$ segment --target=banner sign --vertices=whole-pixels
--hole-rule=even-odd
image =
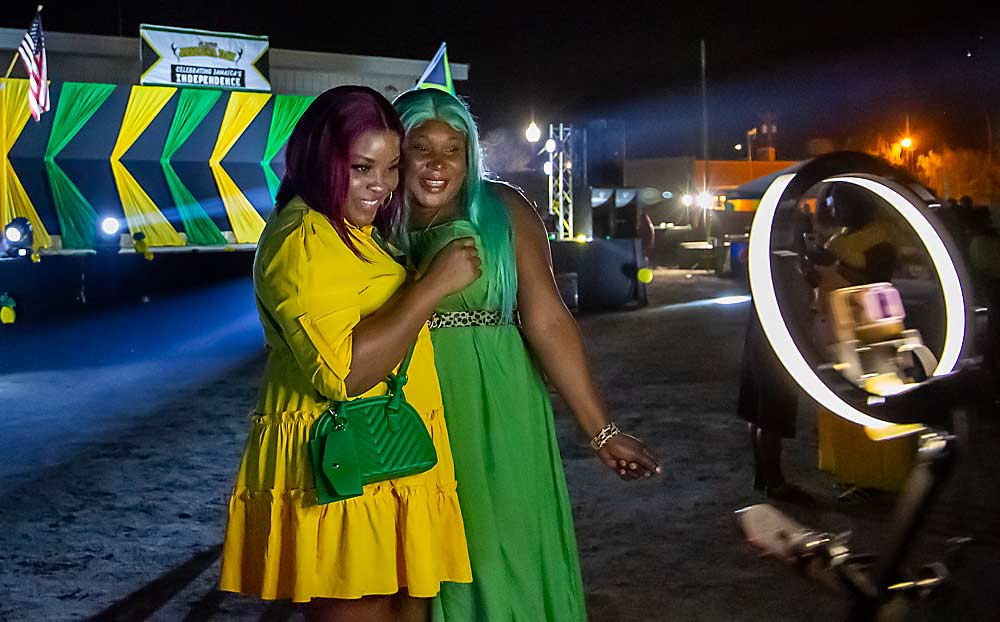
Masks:
[[[269,42],[268,37],[167,27],[142,24],[140,30],[142,74],[140,80],[141,85],[164,85],[184,87],[205,87],[228,90],[270,91],[268,54]]]

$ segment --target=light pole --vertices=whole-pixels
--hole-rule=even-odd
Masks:
[[[913,173],[913,154],[914,142],[911,136],[907,135],[902,138],[899,143],[903,153],[903,158],[906,170],[911,173]]]

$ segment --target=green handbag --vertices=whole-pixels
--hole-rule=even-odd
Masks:
[[[407,381],[406,371],[413,353],[411,345],[396,374],[389,373],[386,380],[388,391],[386,395],[335,402],[313,423],[309,444],[318,505],[362,495],[362,485],[426,472],[437,463],[437,455],[426,426],[415,409],[405,399],[403,388]]]
[[[437,463],[437,455],[428,431],[417,411],[405,399],[403,388],[407,381],[406,372],[415,349],[412,345],[405,355],[396,374],[389,373],[386,379],[387,395],[331,403],[327,410],[314,421],[310,431],[309,450],[314,476],[318,505],[360,496],[363,485],[427,471]],[[279,325],[258,297],[257,302],[261,314],[288,346]]]

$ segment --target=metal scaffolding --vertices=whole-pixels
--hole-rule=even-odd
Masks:
[[[547,166],[549,205],[549,213],[556,217],[556,239],[571,239],[573,235],[573,175],[572,171],[574,156],[572,141],[573,130],[571,125],[560,124],[549,124],[549,137],[545,147],[549,157]]]

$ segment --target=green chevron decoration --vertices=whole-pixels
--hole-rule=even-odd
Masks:
[[[97,224],[97,214],[87,199],[56,162],[56,158],[59,154],[115,90],[115,85],[92,83],[64,83],[60,97],[60,104],[55,112],[51,131],[44,156],[44,161],[54,204],[61,231],[61,246],[65,249],[84,249],[93,248]]]
[[[280,181],[277,175],[271,166],[271,162],[288,140],[295,126],[299,119],[314,99],[312,96],[284,95],[276,95],[274,104],[271,123],[261,165],[264,171],[272,201],[275,199]]]
[[[183,183],[171,164],[170,159],[198,127],[222,95],[221,91],[186,89],[181,92],[170,129],[166,139],[160,160],[164,176],[172,198],[184,227],[188,244],[211,246],[226,244],[226,239],[193,195]]]

